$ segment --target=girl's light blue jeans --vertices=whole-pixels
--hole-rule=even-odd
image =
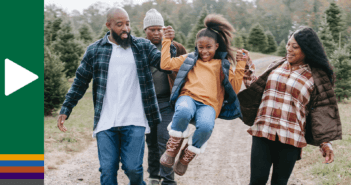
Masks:
[[[189,96],[182,96],[178,98],[175,107],[175,111],[172,122],[171,129],[177,131],[184,132],[187,128],[190,121],[194,118],[195,122],[196,129],[192,138],[192,146],[199,148],[209,139],[212,133],[215,123],[216,113],[213,107],[204,104],[200,102],[196,101]]]

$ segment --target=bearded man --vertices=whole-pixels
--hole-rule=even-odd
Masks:
[[[84,95],[92,78],[93,82],[94,120],[93,135],[97,139],[98,153],[100,164],[99,172],[101,172],[100,181],[102,185],[117,185],[117,175],[120,159],[122,163],[122,168],[129,179],[131,185],[137,185],[146,184],[143,180],[143,169],[142,165],[143,161],[145,140],[145,133],[150,133],[150,127],[161,122],[161,118],[156,96],[150,65],[160,70],[159,66],[161,55],[160,51],[149,40],[142,38],[137,38],[130,35],[131,28],[128,13],[122,8],[113,8],[108,11],[106,26],[110,31],[101,39],[90,45],[85,53],[82,61],[76,72],[76,76],[63,104],[60,113],[57,124],[59,129],[64,132],[68,129],[63,125],[65,120],[69,117],[73,108]],[[174,36],[174,32],[168,34]]]

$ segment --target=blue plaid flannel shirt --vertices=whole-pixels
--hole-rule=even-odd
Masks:
[[[67,120],[70,115],[73,108],[83,96],[89,86],[91,79],[93,79],[93,91],[92,91],[94,106],[94,125],[93,130],[95,129],[99,121],[104,97],[106,89],[108,70],[110,58],[112,51],[112,46],[108,41],[109,32],[101,39],[92,44],[88,47],[76,72],[76,77],[71,87],[66,95],[66,98],[59,113],[67,115]],[[160,69],[161,52],[147,39],[131,36],[132,42],[131,46],[136,64],[141,91],[143,106],[150,127],[161,122],[161,117],[156,96],[155,89],[150,69],[150,65]],[[171,49],[171,56],[176,57],[176,48],[172,44]]]

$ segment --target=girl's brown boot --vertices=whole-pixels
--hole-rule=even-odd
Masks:
[[[175,158],[179,152],[180,149],[182,145],[184,138],[170,136],[170,137],[167,143],[167,148],[163,155],[161,156],[160,160],[160,164],[166,167],[171,168],[173,165],[175,161]]]
[[[184,175],[187,169],[189,163],[193,160],[196,155],[197,154],[188,150],[188,144],[186,144],[184,148],[182,150],[179,158],[175,164],[173,168],[174,172],[180,176]]]

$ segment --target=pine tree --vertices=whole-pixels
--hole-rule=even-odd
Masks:
[[[56,18],[52,21],[47,21],[44,27],[44,37],[45,45],[49,46],[50,44],[51,46],[52,42],[56,41],[57,36],[58,32],[61,28],[62,18],[58,17],[59,18]]]
[[[100,33],[98,35],[97,40],[100,39],[102,39],[106,34],[106,33],[110,31],[106,26],[105,24],[104,24],[101,29]]]
[[[52,42],[56,41],[57,35],[58,35],[58,31],[61,29],[61,25],[63,21],[62,18],[59,17],[59,18],[54,19],[51,30],[51,40]]]
[[[93,34],[93,32],[89,24],[85,23],[83,23],[79,28],[78,30],[80,35],[80,40],[81,38],[84,42],[84,43],[88,44],[92,42],[94,37]]]
[[[245,48],[244,47],[244,43],[243,38],[239,35],[235,37],[234,40],[234,46],[239,49]]]
[[[54,50],[60,54],[60,60],[65,63],[64,64],[65,70],[64,68],[67,77],[70,78],[74,76],[79,64],[79,61],[84,51],[83,48],[83,43],[78,42],[75,38],[74,34],[72,32],[71,23],[72,22],[68,21],[63,23],[62,22],[62,27],[60,31],[58,32],[57,39],[53,44],[53,46]]]
[[[351,94],[351,82],[350,84],[351,76],[351,63],[350,54],[347,50],[346,46],[338,49],[331,55],[330,59],[331,63],[334,68],[334,72],[336,76],[335,85],[334,91],[335,91],[337,97],[339,102],[345,98],[349,98]]]
[[[342,30],[341,9],[340,11],[340,9],[334,2],[332,3],[331,3],[329,7],[325,12],[327,20],[329,27],[330,30],[334,41],[337,42],[339,41],[339,34]]]
[[[179,20],[180,24],[178,24],[178,29],[180,29],[176,31],[180,31],[184,33],[186,37],[189,35],[191,29],[194,22],[193,20],[192,22],[193,16],[187,13],[187,14],[184,15],[182,19]],[[185,44],[183,45],[187,47],[188,46],[186,46],[187,42],[182,43]],[[187,40],[186,38],[185,40]]]
[[[44,45],[49,46],[51,43],[51,35],[52,21],[48,20],[49,21],[45,21],[44,24]]]
[[[180,40],[181,38],[181,42],[178,43],[187,43],[187,38],[183,32],[181,31],[179,31],[178,33],[179,35]]]
[[[64,73],[62,72],[64,69],[63,63],[59,60],[59,56],[54,53],[50,47],[46,46],[44,46],[44,115],[46,116],[48,115],[52,115],[52,112],[60,106],[63,102],[68,89],[69,88],[67,80]]]
[[[242,37],[244,46],[242,47],[247,50],[251,50],[251,48],[249,46],[249,35],[244,27],[240,30],[240,36]]]
[[[257,52],[264,52],[268,44],[266,34],[265,36],[263,28],[258,22],[251,27],[249,34],[249,43],[252,51]]]
[[[266,35],[268,43],[268,45],[265,51],[267,53],[272,53],[277,51],[277,44],[273,35],[270,31],[266,31],[265,35]]]
[[[211,4],[208,6],[208,10],[209,14],[213,14],[217,12],[215,10],[213,4]]]
[[[197,20],[196,23],[191,30],[188,35],[187,42],[187,48],[191,49],[190,50],[190,51],[194,51],[195,46],[196,36],[198,32],[199,31],[204,28],[205,28],[204,21],[205,18],[209,13],[207,9],[207,5],[203,6],[203,7]]]
[[[140,37],[145,38],[145,35],[143,31],[139,31],[141,30],[135,25],[130,26],[132,27],[131,31],[132,33],[131,34],[137,37]]]
[[[279,45],[278,49],[277,50],[277,55],[280,56],[285,57],[286,55],[286,51],[287,53],[286,49],[286,45],[285,40],[282,40]]]
[[[350,43],[346,45],[345,46],[347,50],[347,52],[351,53],[351,43]],[[351,60],[351,55],[350,58]]]
[[[167,26],[173,26],[171,27],[175,30],[178,30],[176,26],[169,16],[167,14],[163,14],[164,16],[163,15],[164,21],[164,25]],[[180,36],[181,32],[177,31],[175,32],[175,36],[173,40],[179,43],[184,43],[181,34]]]
[[[322,21],[321,21],[318,33],[318,35],[321,41],[325,51],[329,59],[331,55],[334,52],[337,47],[336,43],[333,41],[333,37],[329,28],[328,24],[326,20],[326,18],[322,18]]]

